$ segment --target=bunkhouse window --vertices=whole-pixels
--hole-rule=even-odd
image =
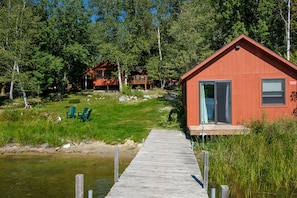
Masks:
[[[262,79],[262,105],[284,105],[285,103],[285,79]]]

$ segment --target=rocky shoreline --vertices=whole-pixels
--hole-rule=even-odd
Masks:
[[[100,157],[113,157],[114,155],[115,145],[110,145],[105,143],[101,141],[83,141],[79,143],[70,142],[60,147],[50,147],[46,144],[38,146],[31,146],[29,145],[23,146],[15,143],[9,144],[3,147],[0,147],[0,155],[32,155],[61,154],[69,154],[92,155],[97,155]],[[141,144],[136,143],[132,140],[128,140],[123,144],[118,144],[119,149],[119,153],[121,158],[134,158],[137,153],[141,148]]]

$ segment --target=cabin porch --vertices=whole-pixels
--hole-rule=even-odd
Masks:
[[[194,126],[190,126],[188,127],[188,131],[191,136],[198,135],[202,135],[202,134],[204,130],[204,135],[242,135],[247,133],[250,131],[243,125],[238,125],[220,124],[206,124],[204,125]]]

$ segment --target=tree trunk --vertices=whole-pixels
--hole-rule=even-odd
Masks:
[[[27,99],[25,90],[24,89],[21,80],[19,83],[19,87],[20,86],[24,101],[25,107],[26,109],[28,106]],[[20,71],[19,73],[19,67],[17,62],[15,60],[14,63],[14,67],[19,75]]]
[[[10,100],[13,100],[13,94],[14,82],[14,78],[15,68],[13,67],[12,73],[10,86],[9,97]]]
[[[121,69],[119,61],[117,59],[117,63],[118,77],[119,87],[119,91],[122,92],[122,82],[121,73]]]
[[[124,80],[125,86],[128,86],[128,73],[129,72],[125,71],[124,76]]]
[[[291,18],[290,14],[291,16],[290,9],[290,0],[287,0],[287,5],[288,13],[287,18],[286,20],[283,14],[282,10],[280,7],[279,13],[281,17],[285,24],[285,29],[286,39],[286,43],[287,47],[286,52],[287,60],[290,60],[290,22]]]
[[[164,81],[164,77],[162,75],[162,71],[161,73],[162,67],[162,56],[161,43],[160,28],[159,24],[157,29],[158,33],[158,42],[159,54],[159,58],[160,62],[158,76],[159,74],[159,78],[161,85],[160,83],[161,89],[164,89],[165,85]]]
[[[287,21],[286,32],[287,48],[287,60],[290,60],[290,22],[291,18],[290,13],[290,0],[288,0],[288,16]]]

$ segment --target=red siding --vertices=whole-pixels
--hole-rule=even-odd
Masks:
[[[291,92],[296,91],[296,70],[289,67],[283,61],[272,56],[256,46],[245,40],[237,42],[202,65],[197,65],[201,68],[194,71],[188,76],[184,82],[186,85],[187,126],[194,126],[200,124],[199,109],[199,82],[207,80],[217,81],[222,80],[230,80],[232,87],[232,125],[240,125],[248,122],[252,119],[258,119],[262,117],[263,112],[266,112],[269,120],[276,119],[285,116],[292,116],[292,112],[296,107],[296,103],[290,99]],[[285,105],[279,106],[262,106],[261,80],[266,78],[284,78],[285,82],[286,94],[285,92],[286,101]],[[235,46],[240,44],[240,49],[236,51]]]

